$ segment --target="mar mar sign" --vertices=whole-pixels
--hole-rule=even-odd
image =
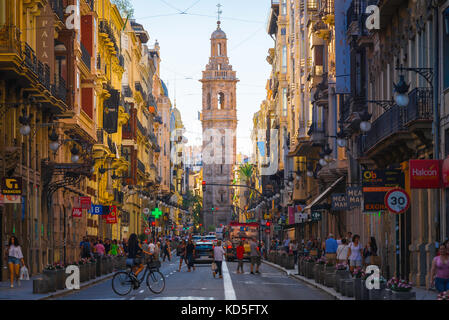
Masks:
[[[387,192],[387,193],[385,197],[385,204],[389,211],[396,214],[399,214],[404,212],[407,211],[410,206],[410,198],[407,192],[404,190],[400,188],[395,188]]]

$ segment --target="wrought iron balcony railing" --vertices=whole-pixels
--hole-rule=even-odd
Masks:
[[[367,134],[364,149],[365,152],[384,139],[395,133],[404,132],[408,132],[411,124],[416,121],[433,121],[433,110],[432,106],[433,100],[433,91],[429,88],[416,88],[410,92],[409,97],[410,101],[408,107],[404,108],[396,105],[386,111],[373,122],[371,130]]]
[[[101,20],[99,24],[99,27],[100,33],[103,33],[107,35],[113,44],[116,53],[119,52],[119,51],[116,38],[110,25],[109,21],[105,20]]]
[[[139,170],[143,173],[145,173],[146,169],[145,165],[142,161],[138,160],[137,161],[137,166],[138,170]]]
[[[144,127],[138,119],[137,120],[137,125],[138,129],[144,137],[145,136],[147,135],[147,129],[145,128]]]
[[[63,23],[64,21],[64,7],[63,0],[51,0],[50,3],[51,6],[53,10],[58,17]]]
[[[82,54],[82,60],[87,67],[90,72],[91,68],[91,56],[85,47],[81,41],[80,46]]]

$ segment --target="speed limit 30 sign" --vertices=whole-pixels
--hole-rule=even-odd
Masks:
[[[400,188],[396,188],[391,190],[386,194],[385,199],[385,204],[388,209],[392,212],[396,214],[399,214],[404,212],[407,211],[410,205],[410,198],[407,192],[404,190]]]

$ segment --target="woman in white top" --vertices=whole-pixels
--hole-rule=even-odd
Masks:
[[[354,235],[352,241],[349,245],[348,256],[348,258],[350,262],[350,268],[351,272],[353,271],[355,267],[361,267],[362,265],[362,254],[363,248],[359,241],[360,240],[360,236],[358,235]]]
[[[11,287],[12,289],[14,286],[14,274],[16,274],[17,280],[17,284],[20,285],[19,275],[20,267],[20,261],[24,267],[25,265],[21,248],[17,239],[15,236],[11,236],[9,240],[8,246],[6,250],[7,259],[10,273],[10,277]]]
[[[347,264],[348,259],[347,261],[349,247],[346,240],[345,238],[341,239],[341,243],[338,246],[336,254],[337,258],[337,263]]]

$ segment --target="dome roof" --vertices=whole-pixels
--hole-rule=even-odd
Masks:
[[[220,25],[218,25],[216,30],[212,33],[211,38],[212,39],[226,39],[226,33],[221,30]]]

